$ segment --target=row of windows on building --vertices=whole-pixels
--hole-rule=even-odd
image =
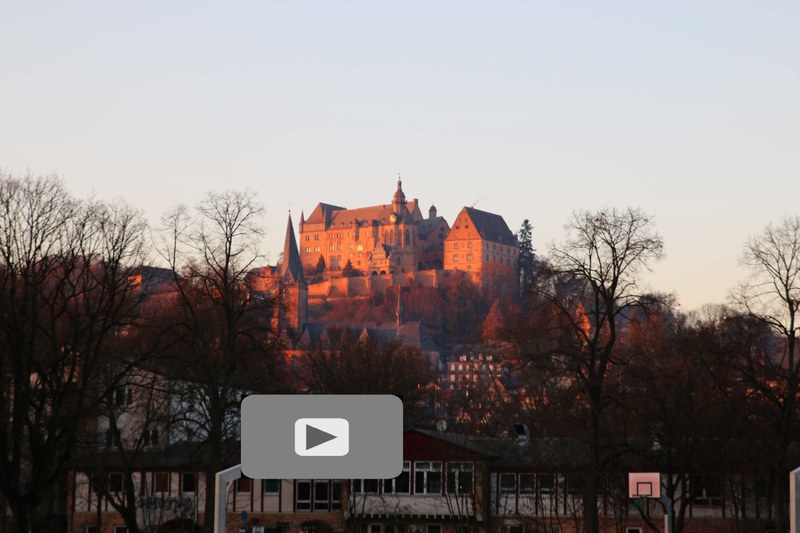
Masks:
[[[159,431],[156,429],[143,429],[141,436],[141,445],[146,446],[157,446],[159,443]],[[121,447],[120,435],[119,431],[115,432],[109,429],[105,433],[105,445],[108,449],[113,446]]]
[[[104,475],[99,475],[93,476],[92,482],[92,486],[100,488],[111,493],[122,493],[124,490],[124,479],[122,473],[112,473]],[[154,472],[152,479],[152,487],[154,493],[163,493],[165,494],[173,492],[171,485],[171,475],[167,472]],[[182,472],[179,477],[179,484],[177,488],[181,494],[197,492],[198,486],[198,474],[193,472]]]
[[[514,249],[513,247],[486,241],[486,250],[489,250],[501,253],[502,254],[513,254]],[[452,250],[460,249],[461,245],[460,241],[454,241],[452,244]],[[473,241],[467,241],[466,246],[467,249],[473,249]]]
[[[510,266],[512,265],[512,259],[500,257],[493,254],[486,254],[486,262],[493,261]],[[472,253],[468,253],[465,257],[466,262],[474,261],[474,257]],[[459,262],[461,257],[460,254],[452,254],[452,258],[453,262]]]
[[[397,478],[380,480],[374,479],[352,480],[352,491],[357,494],[405,494],[426,495],[441,495],[444,489],[449,494],[471,494],[474,486],[474,462],[446,462],[446,472],[441,461],[417,461],[413,463],[413,473],[411,469],[411,462],[406,461],[403,465],[403,472]]]
[[[459,371],[460,372],[465,371],[469,372],[474,371],[493,371],[497,368],[498,370],[502,369],[502,365],[497,365],[497,367],[492,363],[450,363],[450,371],[453,372]]]

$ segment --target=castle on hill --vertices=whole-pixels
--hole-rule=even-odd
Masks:
[[[436,207],[432,205],[424,218],[417,198],[407,202],[402,186],[402,182],[399,178],[391,203],[351,209],[319,202],[307,219],[302,214],[299,223],[300,240],[299,255],[302,268],[307,272],[316,270],[318,266],[324,264],[324,275],[331,277],[339,275],[349,261],[352,267],[368,275],[400,274],[428,270],[458,270],[468,272],[475,282],[483,285],[516,282],[517,239],[501,216],[467,206],[461,210],[452,226],[442,217],[437,215]]]
[[[451,275],[453,271],[461,271],[469,275],[475,283],[487,287],[513,286],[517,283],[516,264],[518,249],[517,240],[501,216],[469,207],[462,208],[452,226],[431,205],[427,218],[422,216],[417,198],[408,203],[402,188],[402,183],[399,179],[390,204],[352,209],[319,203],[307,219],[301,214],[299,226],[300,244],[296,240],[291,214],[287,222],[285,241],[280,265],[253,269],[248,276],[248,285],[255,291],[277,297],[274,327],[282,331],[304,332],[308,324],[309,297],[363,296],[369,294],[370,288],[396,284],[412,278],[418,283],[427,284],[438,277]],[[321,281],[310,285],[306,273],[317,272],[319,264],[324,264]],[[348,262],[364,276],[359,278],[343,277],[343,271]],[[396,327],[401,328],[402,322],[399,308]]]

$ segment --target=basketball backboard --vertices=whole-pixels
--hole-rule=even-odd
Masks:
[[[629,498],[650,498],[659,499],[661,486],[660,477],[660,473],[644,473],[639,472],[635,473],[629,473]]]

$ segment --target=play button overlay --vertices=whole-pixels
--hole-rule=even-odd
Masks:
[[[241,463],[243,475],[258,479],[376,479],[393,478],[401,475],[403,467],[403,403],[398,397],[391,395],[249,395],[241,402]]]
[[[303,418],[295,421],[295,432],[294,449],[296,454],[302,456],[334,457],[347,455],[349,451],[349,424],[347,420],[342,418]]]

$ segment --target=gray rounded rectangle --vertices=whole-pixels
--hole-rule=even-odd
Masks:
[[[398,397],[391,395],[250,395],[243,399],[241,406],[241,465],[243,474],[252,478],[270,479],[327,478],[394,478],[403,472],[403,403]],[[296,424],[302,419],[309,419],[308,433],[313,435],[328,434],[323,445],[313,442],[296,444]],[[348,445],[340,446],[338,440],[346,440]],[[324,455],[326,449],[331,449],[331,455]],[[346,425],[335,420],[346,420]]]

